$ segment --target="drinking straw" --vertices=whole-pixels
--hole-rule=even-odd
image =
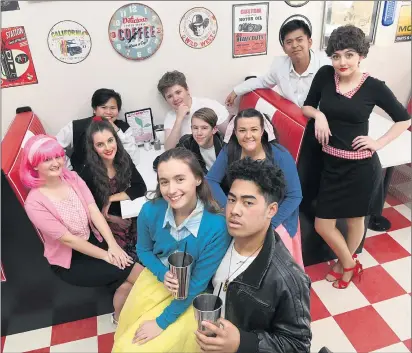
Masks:
[[[181,268],[182,267],[184,267],[186,252],[187,246],[187,242],[185,242],[184,253],[182,260]]]
[[[221,291],[223,283],[222,281],[216,298],[215,300],[214,307],[213,311],[214,310],[218,309],[216,307],[218,300],[218,299],[220,296]]]

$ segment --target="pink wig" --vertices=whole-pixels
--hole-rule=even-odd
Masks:
[[[37,188],[44,185],[45,181],[39,177],[38,173],[35,169],[40,163],[46,161],[44,160],[65,156],[65,152],[61,145],[57,141],[54,137],[42,134],[31,137],[26,143],[22,152],[22,158],[19,172],[22,183],[28,188]],[[70,171],[63,165],[62,176],[70,179]]]

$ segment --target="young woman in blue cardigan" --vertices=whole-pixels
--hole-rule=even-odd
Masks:
[[[157,171],[158,183],[153,199],[144,205],[138,217],[138,230],[137,253],[138,257],[145,268],[136,282],[122,310],[115,336],[113,352],[193,352],[198,349],[193,336],[197,326],[191,304],[194,298],[205,290],[210,280],[215,273],[230,243],[230,237],[227,231],[224,215],[220,214],[221,209],[214,199],[204,177],[202,169],[195,155],[190,151],[183,148],[174,148],[163,153],[160,157]],[[168,256],[176,251],[183,251],[187,243],[187,252],[194,257],[188,296],[186,300],[173,300],[171,293],[177,289],[177,281],[168,270]]]
[[[220,152],[214,164],[209,171],[206,178],[214,197],[223,208],[226,204],[227,198],[220,185],[230,165],[233,161],[248,157],[256,160],[261,159],[269,159],[283,171],[287,185],[284,199],[280,204],[278,212],[272,219],[271,223],[273,227],[280,236],[296,262],[303,267],[299,221],[299,208],[302,198],[301,186],[295,162],[290,153],[282,146],[274,141],[276,140],[274,129],[268,117],[253,108],[241,111],[228,125],[224,142],[229,143]]]

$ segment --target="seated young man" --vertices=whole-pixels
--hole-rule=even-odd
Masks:
[[[257,89],[278,87],[281,95],[285,98],[302,107],[310,88],[313,79],[319,68],[325,65],[331,65],[331,60],[322,52],[316,53],[310,49],[312,45],[311,30],[305,21],[295,19],[288,22],[280,29],[280,37],[283,49],[287,56],[276,57],[269,71],[263,76],[247,80],[236,86],[233,91],[229,94],[225,101],[228,106],[232,106],[237,96],[243,95]]]
[[[86,162],[86,131],[91,123],[94,116],[100,116],[110,122],[114,128],[125,149],[131,157],[134,164],[138,164],[138,152],[132,130],[127,122],[117,119],[122,106],[122,102],[120,94],[111,89],[102,88],[95,91],[91,100],[91,105],[93,109],[93,116],[83,119],[74,120],[70,122],[60,130],[56,137],[60,145],[65,149],[72,149],[71,157],[66,162],[67,167],[77,172],[81,172]]]
[[[221,287],[220,296],[224,304],[222,311],[221,328],[207,322],[201,323],[217,335],[215,337],[207,337],[197,330],[196,339],[203,352],[243,352],[310,353],[311,334],[310,323],[310,279],[295,262],[279,237],[271,228],[271,219],[276,213],[285,190],[285,182],[282,171],[268,160],[253,160],[246,158],[233,162],[229,169],[228,177],[231,184],[226,207],[226,222],[229,233],[233,239],[212,281],[215,296]]]
[[[183,147],[191,151],[196,155],[203,170],[206,175],[214,163],[224,144],[222,135],[218,132],[216,124],[217,124],[218,118],[215,112],[209,108],[201,108],[193,113],[191,120],[191,134],[187,134],[181,137],[177,146],[175,147]]]
[[[191,119],[194,112],[201,108],[209,108],[215,111],[218,118],[217,125],[218,130],[224,135],[228,121],[229,113],[225,106],[214,100],[206,98],[192,97],[187,84],[185,75],[177,70],[165,73],[160,80],[157,87],[160,92],[172,109],[167,114],[164,121],[165,137],[165,150],[176,147],[179,140],[183,135],[191,133]]]

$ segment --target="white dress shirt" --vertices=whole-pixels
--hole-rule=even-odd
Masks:
[[[130,156],[136,167],[139,162],[139,156],[140,154],[133,135],[133,131],[130,127],[124,132],[120,129],[116,132],[125,149]],[[73,148],[73,124],[74,123],[70,122],[62,128],[55,137],[59,143],[64,149],[69,148]],[[66,167],[72,170],[71,162],[68,156],[66,156]]]
[[[275,58],[269,71],[263,76],[247,80],[238,85],[234,88],[234,92],[239,96],[243,95],[257,89],[264,88],[272,88],[276,86],[283,97],[302,107],[310,88],[313,79],[319,68],[325,65],[331,65],[331,61],[324,52],[315,52],[310,49],[310,62],[306,71],[300,75],[293,68],[292,60],[287,56],[277,57]]]

